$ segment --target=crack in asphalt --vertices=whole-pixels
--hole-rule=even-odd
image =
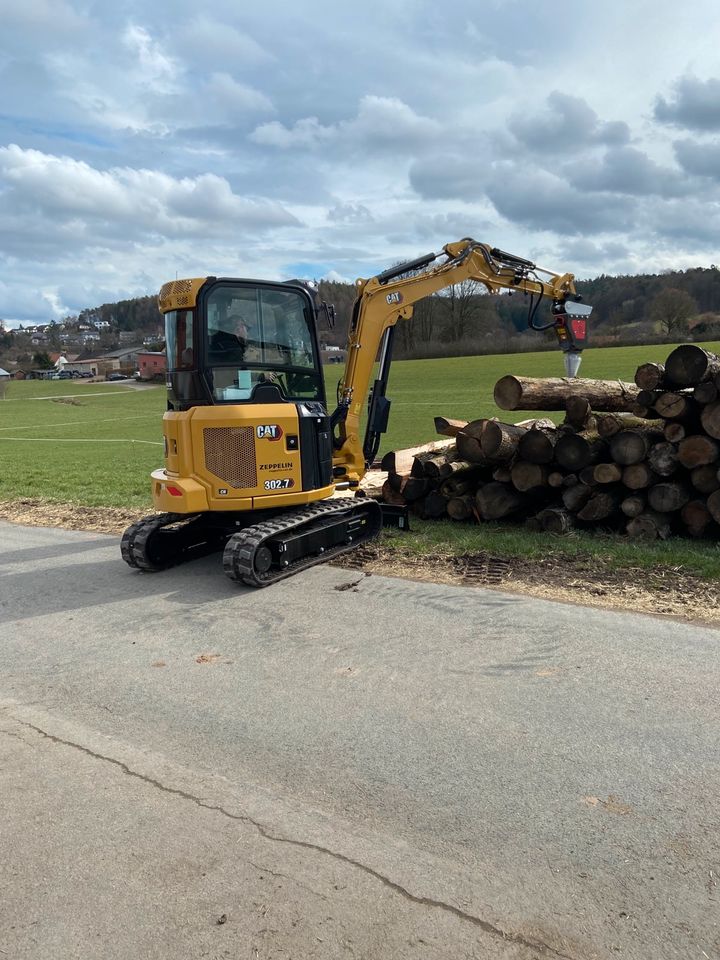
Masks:
[[[33,724],[13,716],[13,721],[34,731],[51,742],[69,747],[98,760],[107,762],[117,767],[126,775],[137,779],[165,793],[188,801],[203,809],[220,814],[228,819],[252,826],[264,839],[316,852],[357,869],[378,881],[384,886],[412,903],[440,910],[474,926],[486,933],[505,942],[517,944],[563,960],[577,960],[568,954],[562,953],[543,941],[525,937],[520,934],[508,932],[485,920],[444,901],[417,895],[373,868],[344,854],[311,842],[281,836],[273,833],[266,827],[246,814],[236,814],[218,805],[208,803],[200,798],[178,788],[170,787],[127,766],[124,762],[112,757],[98,753],[82,745],[52,734]],[[23,740],[8,730],[2,732]]]

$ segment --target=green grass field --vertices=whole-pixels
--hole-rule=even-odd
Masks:
[[[113,506],[144,510],[150,508],[149,473],[164,463],[161,422],[166,400],[165,386],[136,388],[105,383],[92,384],[79,381],[10,382],[0,406],[0,501],[10,501],[28,497],[91,506]],[[495,381],[507,373],[529,376],[561,376],[563,369],[560,351],[541,353],[396,362],[392,368],[388,393],[392,400],[390,427],[380,452],[432,440],[434,415],[471,419],[495,415],[512,420],[523,419],[523,412],[505,413],[495,407],[492,397]],[[655,545],[638,545],[582,534],[552,542],[554,551],[614,556],[620,565],[678,564],[703,576],[720,577],[720,549],[713,543],[701,544],[678,541]],[[409,541],[418,552],[432,552],[440,543],[455,553],[470,549],[491,549],[507,554],[548,551],[548,537],[529,538],[526,531],[489,525],[469,527],[447,523],[417,524],[420,534]],[[586,377],[632,381],[636,367],[643,362],[666,359],[671,345],[585,350],[581,372]],[[333,365],[325,369],[329,407],[334,406],[335,386],[343,368]],[[706,348],[720,353],[720,343],[709,343]]]

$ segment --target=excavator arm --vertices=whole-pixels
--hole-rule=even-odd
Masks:
[[[530,295],[528,325],[535,330],[554,328],[565,357],[566,375],[575,377],[586,338],[586,324],[591,308],[579,302],[572,273],[558,274],[539,267],[530,261],[470,239],[447,244],[442,250],[393,267],[371,278],[356,280],[357,293],[348,338],[348,353],[344,377],[339,388],[338,405],[332,417],[334,447],[333,466],[335,478],[357,484],[378,452],[381,435],[387,428],[390,402],[385,395],[390,365],[395,324],[401,320],[411,320],[415,302],[465,280],[473,280],[483,284],[492,294],[504,289],[518,290]],[[365,440],[360,442],[360,420],[369,393],[377,352],[380,352],[379,373],[373,384]],[[553,320],[540,326],[535,323],[538,306],[543,297],[552,299]]]

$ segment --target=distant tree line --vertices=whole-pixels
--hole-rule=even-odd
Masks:
[[[720,268],[710,267],[635,276],[600,276],[591,280],[577,281],[576,287],[584,302],[592,305],[591,342],[597,346],[657,342],[687,338],[697,340],[720,339]],[[466,281],[418,302],[411,322],[398,322],[395,357],[412,358],[535,350],[555,346],[554,333],[539,335],[528,330],[529,297],[521,293],[488,294],[481,283]],[[330,342],[341,345],[346,341],[355,293],[354,285],[335,282],[319,281],[320,297],[335,304],[337,319],[336,330],[320,332]],[[550,302],[543,302],[536,316],[537,325],[550,319]]]

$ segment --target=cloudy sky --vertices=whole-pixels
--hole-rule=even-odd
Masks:
[[[211,274],[282,279],[300,277],[352,280],[469,235],[580,277],[720,263],[720,6],[717,1],[617,0],[456,0],[451,5],[414,0],[365,0],[361,3],[216,0],[207,1],[0,0],[0,318],[17,323],[50,320],[108,301],[156,292],[168,278]]]

